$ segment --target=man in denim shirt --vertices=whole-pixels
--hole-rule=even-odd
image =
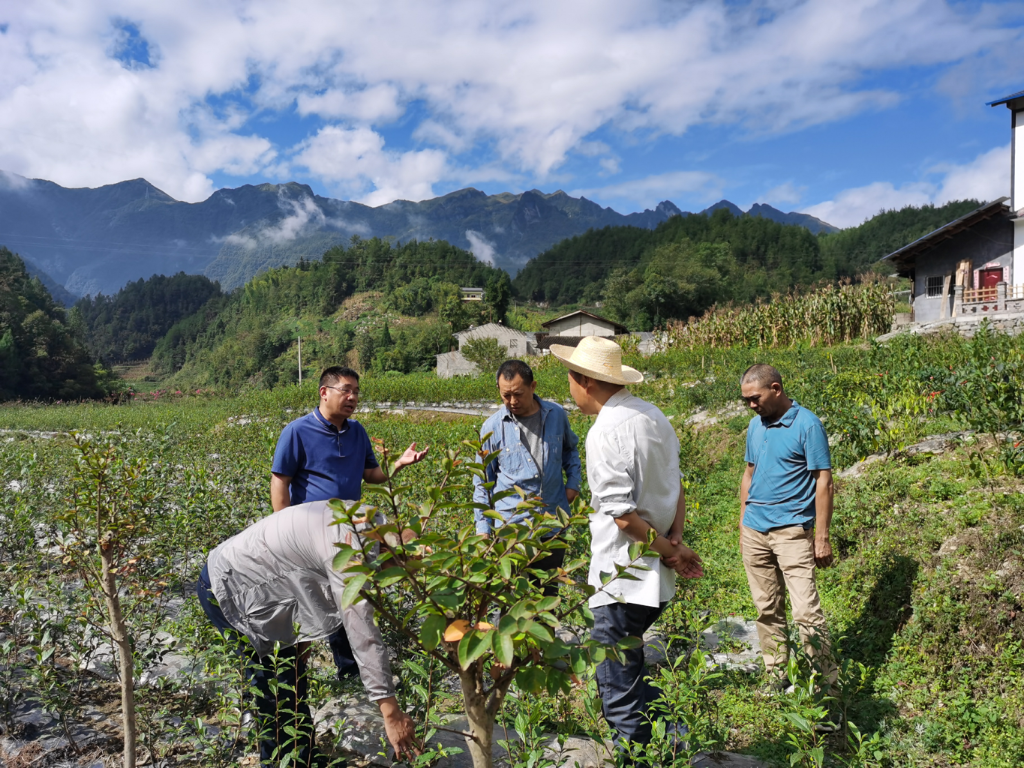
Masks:
[[[500,451],[500,455],[486,469],[487,480],[495,483],[492,494],[518,487],[543,501],[545,512],[552,512],[559,508],[566,510],[578,495],[581,482],[581,463],[577,447],[578,438],[570,427],[564,409],[558,404],[540,399],[535,393],[536,385],[531,368],[520,360],[508,360],[501,365],[497,373],[497,385],[504,405],[485,422],[481,430],[481,437],[487,436],[483,446],[487,452]],[[521,523],[533,513],[516,510],[521,497],[512,495],[498,501],[493,507],[509,523]],[[497,522],[477,510],[475,514],[477,533],[491,534]],[[549,569],[559,567],[566,553],[563,548],[534,566]],[[475,478],[474,502],[490,505],[490,496],[481,479]]]

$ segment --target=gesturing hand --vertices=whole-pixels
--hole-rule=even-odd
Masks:
[[[396,469],[413,464],[417,463],[423,459],[427,454],[429,450],[429,445],[421,451],[416,451],[416,444],[414,441],[404,452],[400,458],[396,462]]]

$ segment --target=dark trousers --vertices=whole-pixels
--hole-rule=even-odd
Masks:
[[[563,566],[566,555],[566,549],[559,549],[540,559],[534,563],[529,567],[542,571],[552,571]],[[549,583],[544,588],[542,593],[546,596],[556,596],[558,593],[558,585]],[[530,576],[530,581],[539,584],[540,580]]]
[[[604,717],[616,733],[615,744],[619,745],[626,740],[644,744],[649,743],[652,737],[651,724],[647,717],[650,706],[661,693],[646,680],[647,670],[645,664],[644,647],[622,652],[623,663],[607,660],[597,666],[597,681]],[[656,608],[626,603],[614,603],[593,609],[595,624],[590,636],[601,643],[612,645],[628,636],[642,637],[663,611],[666,603]]]
[[[358,665],[354,657],[344,626],[341,626],[327,638],[338,673],[339,680],[358,674]]]
[[[260,756],[262,764],[277,766],[284,755],[293,750],[297,753],[293,765],[300,767],[316,765],[317,758],[314,743],[315,733],[313,721],[307,704],[308,686],[306,663],[295,646],[283,648],[275,655],[259,657],[249,642],[227,621],[218,605],[211,589],[206,565],[203,566],[196,588],[197,597],[209,620],[229,642],[234,643],[236,652],[245,660],[248,679],[256,690],[257,724],[259,731]]]

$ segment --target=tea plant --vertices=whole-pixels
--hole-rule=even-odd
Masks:
[[[432,522],[454,510],[471,511],[475,505],[465,499],[474,475],[487,483],[483,468],[498,455],[482,451],[480,441],[467,441],[466,452],[451,448],[441,460],[442,480],[425,490],[426,502],[408,501],[411,487],[393,485],[394,465],[387,450],[382,450],[388,483],[368,489],[382,497],[391,520],[385,522],[365,520],[359,503],[347,508],[334,501],[338,520],[355,528],[371,522],[370,528],[354,537],[353,545],[340,545],[333,566],[349,575],[341,600],[346,606],[365,598],[381,618],[413,645],[459,677],[469,728],[466,741],[475,767],[492,767],[493,727],[513,681],[524,692],[570,693],[572,676],[586,673],[591,664],[618,658],[618,651],[639,646],[643,640],[628,637],[612,648],[592,640],[570,645],[556,635],[563,620],[578,610],[590,628],[594,617],[584,603],[597,589],[571,575],[588,565],[581,557],[552,572],[537,571],[531,565],[559,549],[568,548],[587,518],[579,503],[570,514],[560,509],[555,517],[539,515],[527,524],[502,525],[491,537],[477,534],[473,525],[467,523],[452,536],[432,531]],[[605,585],[616,578],[630,578],[629,568],[641,570],[649,544],[638,542],[630,548],[630,565],[619,565],[602,579]],[[581,596],[575,601],[544,593],[544,588],[561,583],[576,588]],[[514,490],[491,495],[491,502],[516,494]],[[540,501],[523,499],[522,507],[539,509]],[[501,516],[491,508],[484,514],[500,520]],[[373,557],[378,544],[382,553]]]

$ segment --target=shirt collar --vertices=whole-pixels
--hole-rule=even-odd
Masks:
[[[342,429],[337,428],[335,425],[325,419],[319,411],[318,407],[313,409],[310,415],[323,427],[333,433],[341,434],[347,431],[348,425],[348,419],[346,419]]]
[[[796,401],[792,400],[791,406],[778,420],[771,422],[767,422],[762,419],[763,424],[766,428],[777,427],[775,426],[791,427],[797,416],[797,412],[800,407]]]
[[[604,422],[606,419],[611,418],[608,414],[610,413],[611,409],[624,403],[634,396],[624,387],[609,398],[598,413],[595,419],[594,426]]]
[[[614,407],[622,404],[624,401],[632,396],[628,389],[623,388],[610,397],[605,403],[602,409],[610,407]]]

